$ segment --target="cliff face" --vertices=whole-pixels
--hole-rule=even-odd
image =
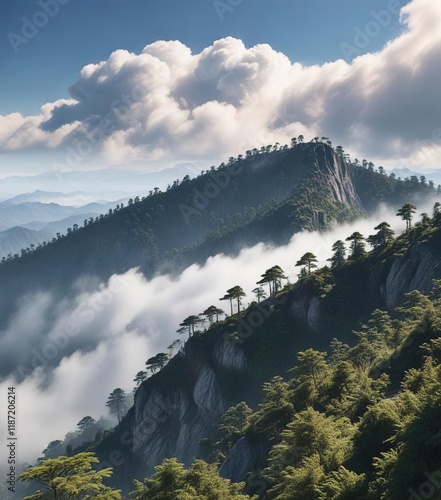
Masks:
[[[402,258],[395,259],[388,274],[383,290],[385,301],[389,309],[398,306],[404,295],[404,294],[416,289],[426,294],[430,291],[432,284],[432,279],[441,279],[441,269],[440,250],[431,245],[421,242],[415,242]]]
[[[326,184],[331,190],[333,196],[338,202],[349,205],[363,210],[363,207],[354,185],[348,168],[336,155],[332,148],[326,147],[314,149],[315,159],[314,164],[320,167],[321,175]]]
[[[217,373],[222,370],[244,371],[246,367],[246,361],[243,353],[238,345],[226,340],[215,341],[213,356],[204,357],[197,342],[187,345],[185,349],[169,367],[169,371],[173,372],[167,380],[156,382],[160,377],[165,378],[167,375],[166,371],[143,384],[137,393],[134,406],[134,434],[133,453],[143,461],[146,474],[152,473],[154,467],[166,457],[176,456],[188,466],[199,453],[199,442],[212,431],[213,422],[217,421],[227,408],[225,398],[222,392]]]
[[[201,363],[189,373],[181,372],[182,378],[173,380],[172,384],[157,385],[153,383],[144,385],[137,394],[134,409],[134,436],[133,453],[141,459],[145,465],[145,473],[150,474],[154,466],[161,462],[164,457],[178,456],[187,465],[191,463],[192,458],[198,455],[199,449],[199,443],[211,430],[212,423],[218,419],[225,410],[223,398],[214,368],[208,363]]]
[[[142,478],[154,473],[154,466],[159,464],[167,457],[178,457],[187,467],[200,453],[199,444],[202,439],[211,433],[215,424],[228,407],[230,402],[221,387],[220,378],[227,373],[235,375],[246,370],[247,361],[241,345],[222,335],[217,335],[209,339],[193,337],[168,364],[163,370],[143,383],[136,393],[133,407],[114,434],[110,435],[96,445],[96,451],[107,465],[111,456],[120,457],[120,464],[116,458],[111,465],[115,467],[114,483],[126,491],[131,488],[135,477]]]

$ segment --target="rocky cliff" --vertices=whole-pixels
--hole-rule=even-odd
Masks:
[[[426,294],[430,291],[432,284],[432,279],[441,279],[441,270],[440,249],[437,244],[432,244],[422,241],[416,241],[406,252],[401,258],[394,259],[382,289],[387,307],[391,309],[397,306],[403,298],[404,294],[413,290],[418,290]]]

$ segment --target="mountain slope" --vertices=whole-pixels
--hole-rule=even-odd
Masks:
[[[68,294],[73,283],[82,276],[93,275],[104,281],[115,273],[121,273],[138,266],[148,276],[159,270],[176,271],[196,261],[200,261],[221,251],[232,253],[259,241],[280,243],[286,241],[293,233],[302,229],[321,229],[342,221],[352,220],[383,201],[400,204],[408,200],[409,192],[405,184],[374,172],[346,163],[328,145],[307,143],[269,153],[248,154],[246,158],[231,159],[229,163],[213,169],[191,180],[186,176],[181,182],[177,181],[166,191],[150,195],[126,207],[114,211],[52,243],[19,259],[6,262],[0,269],[0,292],[6,299],[0,306],[0,316],[4,321],[14,309],[15,299],[37,287],[54,287],[58,293]],[[412,186],[412,195],[429,195],[433,192],[425,185]],[[362,192],[368,189],[372,191],[367,199]]]
[[[116,456],[114,484],[129,490],[134,477],[141,478],[153,473],[153,467],[169,456],[175,456],[189,466],[194,456],[204,456],[201,440],[213,437],[214,428],[225,409],[243,400],[255,409],[262,396],[261,385],[277,375],[285,375],[287,369],[292,367],[297,353],[311,348],[326,352],[334,336],[353,347],[356,339],[353,331],[366,322],[375,309],[391,310],[403,304],[406,294],[416,289],[428,295],[434,279],[441,279],[441,227],[430,227],[419,222],[411,232],[400,237],[387,248],[373,251],[364,259],[348,263],[331,272],[327,269],[320,270],[274,297],[259,304],[254,303],[245,312],[215,324],[212,328],[189,339],[184,348],[161,371],[142,383],[135,396],[135,404],[117,428],[92,447],[106,463]],[[263,464],[272,445],[266,437],[253,436],[236,444],[221,470],[224,475],[236,481],[246,480],[245,475]],[[422,356],[419,347],[436,333],[416,328],[418,335],[377,366],[375,380],[383,370],[390,375],[393,390],[397,390],[406,370],[420,366]],[[257,279],[261,270],[255,270]]]

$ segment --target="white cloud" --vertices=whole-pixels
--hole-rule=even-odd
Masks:
[[[276,248],[260,244],[244,250],[236,258],[219,255],[211,258],[202,266],[192,265],[176,278],[162,275],[148,281],[134,268],[121,276],[113,276],[108,283],[99,285],[93,280],[84,280],[77,285],[77,296],[68,300],[57,300],[49,291],[21,299],[17,313],[7,329],[0,334],[0,366],[5,377],[0,384],[0,395],[5,395],[7,387],[17,386],[20,445],[20,460],[34,460],[50,441],[63,438],[83,416],[90,415],[97,418],[105,412],[105,400],[114,388],[121,387],[129,393],[134,386],[132,380],[137,372],[143,369],[147,358],[166,349],[173,340],[180,336],[175,331],[184,318],[191,314],[197,314],[213,303],[229,312],[229,305],[218,300],[228,288],[237,284],[243,287],[247,295],[244,300],[245,305],[254,299],[252,291],[263,272],[274,265],[280,265],[293,283],[300,269],[294,264],[305,252],[310,251],[317,255],[321,267],[331,253],[332,244],[338,239],[344,239],[356,230],[367,236],[380,221],[388,220],[398,235],[404,228],[404,222],[394,215],[396,211],[384,208],[371,218],[344,225],[325,233],[309,232],[295,234],[289,244]],[[10,373],[22,372],[20,365],[38,367],[22,381],[17,381]],[[432,201],[427,199],[427,207],[419,207],[418,212],[431,211]],[[0,431],[3,435],[5,422],[3,418],[0,422]]]
[[[97,155],[101,162],[117,164],[136,162],[167,165],[175,161],[219,160],[266,143],[288,142],[293,135],[328,135],[358,156],[384,162],[386,166],[438,167],[441,142],[432,132],[440,128],[441,104],[441,68],[438,63],[441,56],[441,5],[438,0],[413,0],[400,10],[403,32],[378,52],[359,56],[351,63],[340,60],[321,65],[307,66],[290,62],[287,57],[264,44],[246,48],[241,40],[230,38],[218,40],[198,54],[192,54],[189,48],[177,41],[159,41],[148,46],[139,54],[117,49],[106,61],[84,67],[77,82],[70,87],[72,99],[43,106],[38,116],[26,117],[15,114],[0,117],[0,148],[6,151],[40,148],[74,148],[85,161]]]

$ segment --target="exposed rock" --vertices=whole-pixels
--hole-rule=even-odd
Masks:
[[[136,395],[134,409],[134,423],[132,452],[142,463],[141,469],[144,476],[152,473],[154,466],[160,464],[166,457],[177,456],[187,467],[199,452],[199,443],[210,431],[212,426],[226,410],[215,371],[208,363],[201,364],[194,357],[194,350],[190,349],[189,357],[195,359],[192,367],[189,363],[189,359],[176,359],[172,368],[176,378],[161,380],[161,373],[141,385]]]
[[[243,350],[238,344],[230,341],[223,340],[220,344],[215,347],[214,358],[218,364],[224,368],[239,370],[245,370],[247,366],[247,360]]]
[[[244,381],[253,368],[253,335],[244,337],[244,344],[226,341],[226,332],[221,329],[219,333],[191,339],[163,370],[144,382],[136,393],[135,404],[127,419],[121,423],[119,433],[129,432],[135,437],[127,455],[126,463],[115,472],[115,477],[126,490],[131,487],[134,473],[141,478],[151,474],[155,465],[160,464],[166,457],[175,457],[187,466],[200,454],[199,444],[202,439],[208,437],[231,402],[222,392],[221,380],[227,380],[224,390],[237,374],[244,375]],[[441,259],[434,242],[428,243],[415,242],[403,256],[392,257],[381,269],[371,270],[371,275],[366,283],[366,292],[380,296],[381,303],[391,309],[399,304],[406,292],[416,289],[428,294],[434,279],[441,278]],[[286,302],[278,310],[286,323],[293,326],[291,335],[296,336],[298,321],[303,322],[307,335],[318,331],[323,301],[317,297],[312,286],[302,283],[286,295]],[[271,445],[263,438],[248,436],[239,440],[233,447],[220,471],[222,475],[236,481],[245,481],[247,473],[264,466]],[[116,446],[114,437],[107,446]]]
[[[335,199],[342,203],[348,204],[362,209],[362,204],[352,181],[349,171],[344,162],[338,160],[338,158],[335,153],[331,148],[326,147],[320,148],[315,148],[316,164],[320,166],[321,175],[324,177],[327,184],[331,190]]]
[[[413,244],[403,257],[395,259],[386,280],[385,287],[385,297],[386,303],[389,309],[396,307],[401,301],[405,293],[407,293],[415,289],[427,294],[431,288],[433,279],[437,279],[441,278],[441,261],[437,252],[432,247],[424,243],[418,242]]]
[[[309,306],[307,314],[307,323],[309,327],[312,331],[316,331],[319,325],[320,302],[319,298],[315,297],[313,297],[309,303]]]
[[[221,415],[224,411],[220,389],[215,373],[212,368],[207,365],[205,365],[202,369],[193,391],[193,398],[198,407],[201,412],[203,417],[207,418],[216,415]]]
[[[293,320],[300,320],[306,323],[309,328],[313,331],[317,330],[319,326],[320,304],[320,299],[312,294],[307,287],[304,287],[300,293],[296,293],[289,307],[289,314]]]

